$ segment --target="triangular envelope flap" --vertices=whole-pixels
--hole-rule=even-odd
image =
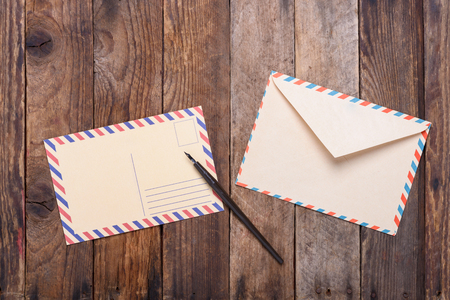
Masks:
[[[274,83],[296,110],[323,144],[335,158],[373,147],[421,132],[428,128],[428,122],[409,120],[394,113],[383,113],[379,105],[364,106],[329,94],[332,90],[317,91],[317,87],[312,89],[309,83],[295,84],[296,80],[291,77],[283,76],[277,78],[270,76]]]

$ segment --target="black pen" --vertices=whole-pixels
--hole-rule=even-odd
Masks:
[[[282,264],[283,260],[259,231],[257,229],[237,205],[227,194],[222,188],[214,177],[197,161],[192,158],[192,156],[185,152],[184,152],[189,159],[193,162],[194,166],[206,181],[221,199],[256,237],[280,264]]]

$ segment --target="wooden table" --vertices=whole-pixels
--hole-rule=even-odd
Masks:
[[[450,299],[449,195],[450,183],[450,2],[443,0],[346,0],[230,0],[174,1],[105,0],[49,1],[1,0],[0,5],[0,142],[0,299],[227,299]],[[433,126],[405,211],[397,236],[393,237],[238,187],[234,183],[266,83],[272,69],[431,121]],[[184,108],[203,105],[219,179],[244,211],[284,258],[285,262],[281,267],[229,211],[66,247],[42,139]]]

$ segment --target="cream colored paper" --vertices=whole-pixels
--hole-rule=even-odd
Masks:
[[[255,126],[237,180],[237,184],[267,194],[355,223],[395,235],[404,207],[401,197],[406,193],[404,185],[410,183],[407,178],[409,173],[415,174],[411,166],[415,159],[415,151],[422,153],[417,141],[423,138],[422,132],[427,132],[429,122],[422,122],[395,116],[396,112],[384,113],[373,104],[367,107],[361,104],[362,100],[357,103],[342,99],[328,95],[331,90],[319,92],[314,89],[305,88],[309,83],[298,85],[292,83],[297,79],[287,81],[285,75],[278,78],[271,76]]]
[[[177,114],[171,113],[159,116],[159,119],[149,118],[154,124],[150,125],[143,119],[136,121],[145,126],[140,127],[133,121],[127,122],[135,128],[130,129],[123,123],[118,125],[125,131],[119,131],[114,125],[107,127],[115,133],[111,134],[104,128],[98,129],[105,134],[101,137],[93,130],[88,131],[96,138],[91,138],[82,132],[77,134],[85,138],[81,141],[74,135],[70,135],[75,142],[69,142],[60,137],[66,143],[61,145],[54,139],[49,140],[57,148],[53,155],[58,159],[59,167],[49,158],[50,165],[57,168],[62,179],[52,171],[52,179],[56,181],[55,192],[63,201],[58,200],[65,233],[69,244],[104,236],[157,225],[219,211],[223,208],[221,202],[213,195],[212,190],[185,155],[185,150],[206,167],[209,162],[213,167],[213,161],[208,154],[210,150],[206,132],[200,125],[199,121],[205,124],[199,107],[198,111],[190,108],[191,116],[183,110]],[[52,147],[46,144],[47,151],[53,151]],[[64,195],[58,184],[64,188]],[[68,208],[64,205],[64,200],[68,203]]]

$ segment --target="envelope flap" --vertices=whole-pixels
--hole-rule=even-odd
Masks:
[[[386,143],[424,131],[429,127],[430,123],[426,121],[353,97],[275,72],[271,78],[280,91],[292,105],[331,154],[335,157],[339,157]]]

